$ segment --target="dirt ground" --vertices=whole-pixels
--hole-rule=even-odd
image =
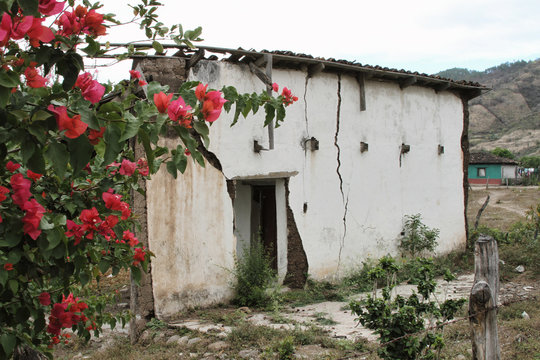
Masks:
[[[378,359],[369,349],[375,349],[377,336],[358,324],[348,308],[348,300],[361,298],[366,294],[355,294],[342,301],[332,302],[328,301],[296,307],[284,306],[277,311],[255,311],[251,309],[226,306],[214,309],[202,309],[187,313],[179,320],[170,324],[157,323],[148,328],[138,345],[130,345],[127,339],[127,329],[111,331],[107,330],[102,338],[91,341],[89,345],[74,344],[58,350],[56,356],[63,359],[206,359],[279,359],[274,355],[268,355],[264,348],[268,349],[268,342],[264,342],[265,337],[277,336],[271,331],[280,331],[277,339],[285,339],[289,336],[304,336],[308,339],[308,334],[325,334],[318,340],[306,340],[306,345],[296,345],[294,358],[311,359]],[[540,306],[540,280],[522,276],[510,282],[502,283],[499,302],[503,304],[526,300],[500,312],[505,320],[499,333],[503,350],[503,359],[515,359],[516,354],[531,354],[523,359],[540,359]],[[506,231],[515,222],[523,219],[532,206],[540,203],[540,189],[536,187],[500,187],[496,188],[474,187],[469,190],[469,201],[468,216],[469,226],[473,225],[478,211],[489,193],[490,200],[480,219],[480,224]],[[471,359],[468,323],[464,321],[448,327],[449,346],[442,358],[455,359]],[[447,285],[440,280],[436,295],[438,299],[468,297],[474,278],[473,274],[463,274]],[[394,292],[404,295],[410,294],[414,286],[403,284],[396,288]],[[263,339],[246,342],[258,333]],[[531,320],[525,320],[523,312],[530,314]]]

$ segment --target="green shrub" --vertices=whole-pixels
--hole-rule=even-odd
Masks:
[[[271,259],[265,251],[261,241],[254,241],[251,247],[244,251],[245,256],[241,259],[236,259],[235,263],[235,267],[233,272],[236,280],[233,286],[235,293],[234,303],[240,306],[247,306],[262,307],[268,304],[270,297],[266,291],[275,280],[276,276],[275,272],[271,267]]]
[[[416,214],[414,215],[406,215],[402,232],[400,247],[405,254],[408,254],[414,257],[418,256],[427,252],[433,252],[437,244],[437,240],[439,236],[439,229],[435,228],[430,228],[422,223],[422,219],[420,214]]]

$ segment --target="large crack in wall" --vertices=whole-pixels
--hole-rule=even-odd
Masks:
[[[292,210],[289,203],[289,180],[285,179],[285,189],[287,217],[287,272],[284,280],[284,284],[292,288],[303,288],[307,280],[307,276],[309,267],[306,254],[303,245],[301,237],[298,230]]]
[[[338,257],[337,271],[339,271],[341,263],[342,252],[344,247],[345,238],[347,233],[347,225],[346,220],[348,208],[348,194],[346,197],[343,188],[343,178],[341,172],[341,149],[339,145],[340,122],[341,112],[341,104],[342,100],[341,95],[341,75],[338,75],[338,80],[337,99],[338,99],[336,115],[336,131],[334,140],[334,144],[337,150],[337,165],[336,172],[338,176],[340,184],[340,190],[344,206],[343,223],[343,227],[344,229],[342,238],[340,242],[340,246],[339,250]]]
[[[468,98],[461,96],[462,105],[463,109],[463,129],[461,139],[461,145],[463,156],[463,179],[464,201],[464,209],[465,229],[466,239],[469,239],[468,226],[467,214],[468,198],[468,190],[469,186],[468,177],[468,167],[470,155],[469,150],[469,139],[468,135],[469,121],[469,111]],[[469,246],[468,240],[466,246]]]

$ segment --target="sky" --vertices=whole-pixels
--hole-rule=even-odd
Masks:
[[[344,59],[360,63],[432,74],[449,68],[460,67],[481,71],[501,63],[522,60],[534,60],[540,58],[540,0],[358,0],[354,1],[338,0],[320,2],[312,1],[276,0],[267,2],[248,0],[214,0],[196,1],[160,0],[164,5],[158,12],[161,21],[167,25],[180,24],[187,30],[202,25],[204,42],[200,45],[261,50],[285,50],[326,58]],[[125,42],[145,39],[144,33],[135,26],[112,27],[106,39],[112,42]],[[132,18],[132,11],[126,4],[136,4],[138,0],[103,0],[104,8],[99,12],[117,14],[117,19],[126,21]],[[117,78],[122,71],[113,71],[100,68],[101,76]],[[122,64],[125,69],[129,68],[129,64]]]

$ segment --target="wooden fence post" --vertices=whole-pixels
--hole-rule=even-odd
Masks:
[[[475,280],[471,292],[469,302],[469,310],[471,330],[471,336],[473,356],[473,360],[500,360],[500,352],[497,327],[497,306],[499,287],[499,261],[497,243],[495,239],[489,236],[484,235],[480,235],[475,245]]]

